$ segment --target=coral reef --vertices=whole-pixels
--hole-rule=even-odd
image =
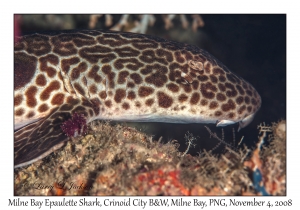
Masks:
[[[286,193],[286,133],[286,120],[282,120],[277,123],[273,123],[273,126],[259,125],[258,127],[262,135],[259,137],[259,141],[256,149],[255,149],[251,158],[249,161],[244,162],[244,165],[252,170],[254,183],[256,190],[260,192],[264,195],[285,195]],[[268,132],[272,134],[268,138],[269,146],[263,146],[263,144]]]
[[[15,20],[21,28],[28,30],[32,30],[35,28],[39,28],[39,30],[65,30],[81,28],[98,29],[100,28],[105,29],[138,33],[145,33],[151,28],[159,27],[156,25],[164,25],[164,29],[167,30],[178,27],[184,30],[188,30],[189,29],[195,33],[198,28],[202,28],[205,24],[201,16],[197,14],[189,15],[179,14],[181,15],[153,15],[149,14],[139,15],[131,15],[127,14],[123,15],[98,14],[92,15],[67,15],[40,14],[36,15],[16,15]]]
[[[105,19],[105,26],[110,28],[110,30],[125,31],[139,33],[146,33],[148,26],[153,26],[155,23],[156,19],[154,15],[146,14],[142,15],[138,15],[138,17],[136,18],[132,17],[128,14],[126,14],[121,16],[118,22],[114,25],[113,24],[113,19],[112,15],[104,15]],[[199,15],[193,14],[195,15],[191,15],[192,22],[191,26],[193,31],[197,31],[198,27],[202,27],[204,26],[204,22],[200,15]],[[164,26],[166,30],[171,29],[169,28],[173,27],[173,22],[176,15],[172,14],[170,15],[162,15],[162,18],[164,22]],[[89,27],[91,29],[95,29],[97,24],[99,20],[103,15],[92,15],[90,16]],[[187,15],[180,14],[182,15],[178,15],[183,28],[187,29],[189,25],[189,21],[186,16]]]
[[[15,178],[14,191],[15,195],[286,195],[285,142],[285,121],[281,121],[270,126],[263,125],[257,126],[261,134],[256,148],[252,152],[247,148],[234,148],[227,146],[226,152],[217,156],[205,150],[197,156],[188,155],[188,149],[183,153],[178,151],[178,143],[174,140],[164,144],[160,141],[155,141],[150,137],[137,129],[96,121],[90,124],[86,136],[82,137],[72,137],[65,147],[45,158],[25,168],[15,170]],[[195,138],[190,132],[185,137],[188,148],[193,146]],[[214,134],[214,138],[224,139]],[[267,133],[270,133],[267,140]]]

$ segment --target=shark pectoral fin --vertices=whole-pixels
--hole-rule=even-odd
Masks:
[[[72,109],[75,108],[71,105],[65,106],[66,104],[52,110],[51,114],[44,118],[38,121],[28,125],[22,128],[15,132],[14,137],[14,162],[15,168],[25,166],[43,158],[64,145],[67,141],[68,137],[62,128],[62,124],[71,120],[74,113],[84,114],[82,115],[87,116],[87,112],[86,107],[80,106],[81,109]]]
[[[217,121],[217,122],[216,126],[219,127],[230,125],[236,123],[236,122],[228,120],[220,120],[222,121]]]
[[[255,114],[252,114],[248,116],[244,118],[244,119],[239,122],[239,127],[238,131],[239,131],[243,128],[250,124],[253,120]]]

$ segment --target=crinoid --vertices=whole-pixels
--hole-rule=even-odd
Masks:
[[[65,134],[69,137],[75,137],[86,133],[87,129],[86,120],[83,114],[79,114],[75,112],[72,116],[72,118],[68,120],[63,123],[62,122],[61,128]]]

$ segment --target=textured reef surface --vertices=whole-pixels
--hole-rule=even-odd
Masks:
[[[153,140],[151,136],[135,129],[119,125],[112,126],[108,123],[97,121],[91,124],[87,135],[74,138],[64,147],[51,155],[27,167],[14,170],[14,195],[21,195],[286,195],[286,122],[283,120],[270,126],[262,124],[258,126],[259,134],[256,147],[253,151],[240,145],[233,147],[228,144],[225,154],[215,155],[210,151],[203,151],[197,156],[188,155],[188,148],[195,143],[195,138],[190,132],[185,136],[187,147],[186,152],[179,152],[176,140],[165,143]],[[209,130],[213,138],[218,138],[221,144],[225,141]]]

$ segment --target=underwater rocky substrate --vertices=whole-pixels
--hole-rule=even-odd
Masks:
[[[154,141],[152,137],[133,128],[96,121],[92,123],[86,136],[74,138],[68,142],[66,146],[47,157],[29,166],[15,170],[14,177],[14,195],[286,195],[286,122],[282,120],[269,126],[262,124],[258,126],[258,137],[256,149],[252,150],[242,146],[235,148],[226,147],[226,153],[216,156],[210,151],[203,151],[197,156],[190,156],[187,149],[184,153],[178,151],[179,143],[175,140],[166,143],[159,141]],[[187,133],[186,138],[187,148],[193,144],[193,134]],[[215,138],[222,140],[216,134]]]

